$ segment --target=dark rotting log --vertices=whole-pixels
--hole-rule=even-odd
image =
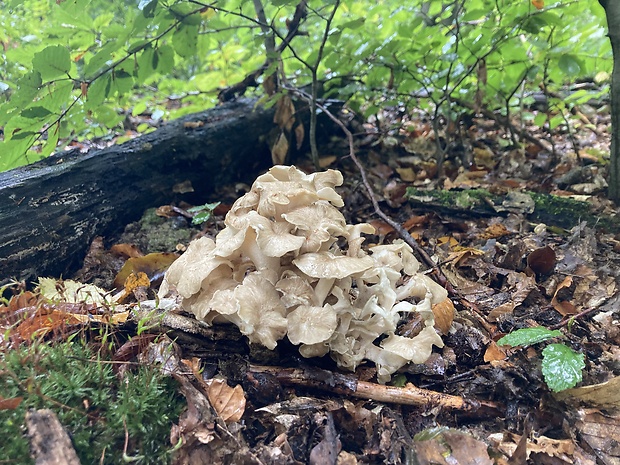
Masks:
[[[73,152],[60,153],[40,162],[0,174],[0,284],[12,278],[30,280],[37,276],[66,276],[78,268],[92,239],[97,235],[109,236],[119,232],[127,223],[137,220],[147,208],[179,200],[202,203],[215,187],[240,180],[251,181],[257,172],[270,164],[270,152],[266,139],[273,126],[273,110],[256,106],[254,101],[244,99],[228,103],[203,112],[186,116],[171,122],[151,133],[122,144],[84,154]],[[184,194],[174,193],[173,186],[189,180],[195,192]]]

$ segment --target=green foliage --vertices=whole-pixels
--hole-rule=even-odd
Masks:
[[[496,342],[500,345],[523,346],[531,345],[557,337],[561,337],[562,333],[557,330],[550,330],[543,327],[533,327],[531,328],[525,328],[517,330],[503,337]]]
[[[0,20],[5,26],[0,35],[6,54],[0,58],[0,124],[4,129],[4,140],[0,141],[0,171],[37,160],[53,152],[60,140],[103,136],[121,126],[125,115],[147,112],[173,118],[214,105],[219,90],[239,81],[266,63],[265,38],[273,34],[278,52],[269,56],[275,70],[289,85],[306,86],[315,77],[325,82],[326,93],[344,99],[368,116],[385,106],[408,111],[414,106],[451,120],[462,110],[458,102],[475,102],[505,113],[522,109],[532,91],[543,86],[553,92],[572,80],[587,77],[604,80],[611,70],[611,51],[605,32],[603,12],[597,2],[557,1],[538,11],[530,1],[490,0],[469,0],[465,2],[387,1],[375,2],[310,0],[298,34],[288,45],[278,49],[289,32],[286,21],[293,18],[298,1],[263,0],[267,24],[259,24],[253,2],[222,0],[207,3],[194,0],[142,0],[131,4],[121,0],[27,0],[10,2],[0,10]],[[585,90],[574,101],[551,97],[549,113],[522,115],[550,129],[565,124],[570,107],[597,95]],[[333,20],[326,30],[327,19],[333,14]]]
[[[582,380],[582,371],[585,367],[584,358],[584,354],[578,353],[573,350],[569,347],[563,344],[549,344],[542,352],[543,357],[542,370],[545,380],[550,389],[557,392],[574,387],[579,382]]]
[[[24,397],[17,410],[0,410],[0,436],[11,439],[0,443],[0,456],[11,463],[20,464],[34,463],[29,457],[28,439],[25,434],[25,412],[31,408],[49,408],[55,411],[64,427],[68,430],[81,462],[114,464],[122,463],[126,428],[129,438],[128,456],[144,458],[137,463],[168,463],[170,459],[168,440],[172,423],[176,421],[184,404],[176,392],[176,386],[171,379],[163,378],[156,368],[143,366],[125,376],[122,380],[113,373],[111,365],[100,360],[91,350],[80,343],[70,342],[54,346],[40,345],[14,350],[3,354],[0,360],[0,391],[5,398]],[[102,455],[106,460],[100,462]]]
[[[585,367],[584,359],[584,355],[575,351],[566,345],[557,343],[547,345],[542,352],[542,372],[546,383],[552,391],[557,392],[568,389],[573,387],[582,380],[582,371]],[[496,342],[500,345],[521,346],[526,346],[536,344],[557,337],[562,337],[562,332],[555,330],[551,330],[541,327],[534,327],[532,328],[525,328],[517,330],[503,337]]]
[[[187,211],[194,214],[192,220],[192,224],[197,225],[201,224],[209,220],[211,217],[215,208],[219,206],[220,202],[216,202],[214,203],[209,203],[202,205],[189,208]]]

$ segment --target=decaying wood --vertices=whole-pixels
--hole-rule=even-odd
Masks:
[[[303,386],[310,387],[344,395],[381,402],[432,408],[437,407],[448,410],[457,410],[472,415],[489,418],[502,414],[504,408],[495,402],[470,400],[459,396],[450,395],[416,387],[411,384],[401,387],[382,385],[358,380],[355,376],[336,373],[314,368],[289,368],[258,366],[252,366],[251,371],[271,374],[283,385]]]
[[[36,465],[79,465],[80,463],[69,437],[54,412],[48,409],[40,409],[42,410],[31,411],[26,414],[26,422],[30,439],[31,452],[35,460]]]
[[[123,144],[83,154],[72,152],[58,154],[35,164],[0,174],[0,284],[11,278],[28,279],[42,275],[65,276],[78,267],[92,239],[98,235],[109,236],[118,232],[129,222],[137,220],[147,208],[181,200],[203,204],[214,187],[241,180],[250,181],[260,169],[270,166],[270,150],[264,139],[273,126],[273,111],[257,107],[253,101],[241,100],[173,121],[153,132]],[[194,192],[183,194],[175,192],[175,186],[185,181],[191,182]]]

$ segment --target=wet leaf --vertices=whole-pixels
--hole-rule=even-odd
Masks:
[[[162,278],[164,273],[168,268],[179,256],[173,253],[152,253],[142,257],[129,258],[125,263],[120,271],[115,278],[113,286],[118,289],[122,288],[130,274],[136,274],[142,272],[147,275],[151,283],[155,283]]]
[[[543,351],[542,371],[546,382],[550,389],[557,392],[574,387],[579,382],[582,380],[582,371],[585,367],[584,359],[584,355],[573,350],[568,346],[561,344],[549,344]]]
[[[497,345],[523,346],[532,345],[543,341],[562,336],[561,332],[557,330],[550,330],[543,327],[535,327],[531,328],[525,328],[517,330],[503,337],[497,341]]]

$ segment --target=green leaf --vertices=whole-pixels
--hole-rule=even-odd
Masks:
[[[0,142],[0,171],[4,171],[28,164],[28,159],[24,156],[34,141],[34,134],[31,133],[29,138],[5,140]]]
[[[27,74],[17,81],[17,86],[18,90],[13,94],[9,104],[11,109],[16,109],[20,110],[32,102],[39,91],[40,86],[42,85],[42,81],[40,73],[34,71],[28,74]],[[5,115],[0,115],[0,125],[6,124]]]
[[[197,46],[198,36],[198,28],[194,26],[181,25],[174,33],[172,39],[172,44],[176,53],[182,57],[190,57],[195,55]]]
[[[39,118],[43,118],[53,113],[43,106],[33,106],[22,111],[20,114],[22,117],[34,119]]]
[[[157,8],[158,0],[141,0],[138,6],[139,9],[142,10],[143,14],[146,18],[150,18],[154,17],[154,13],[156,6]]]
[[[549,344],[543,351],[542,371],[546,383],[552,391],[557,392],[574,387],[579,382],[582,380],[582,371],[585,367],[584,359],[584,355],[573,350],[569,347],[563,344]]]
[[[40,155],[45,158],[52,154],[55,150],[57,146],[60,132],[59,123],[55,124],[47,129],[47,136],[48,136],[47,140],[43,146]]]
[[[53,113],[60,113],[61,110],[67,106],[70,100],[71,94],[73,91],[73,80],[60,80],[62,81],[57,81],[49,85],[44,94],[43,97],[38,100],[37,103],[51,111]]]
[[[112,94],[117,91],[120,96],[129,91],[130,91],[133,86],[133,79],[131,75],[126,71],[122,69],[117,69],[111,73],[111,90]]]
[[[578,76],[581,72],[582,68],[581,64],[579,60],[576,56],[570,54],[566,54],[561,56],[558,62],[559,68],[568,76]]]
[[[156,70],[159,74],[166,74],[171,72],[174,67],[175,62],[174,57],[174,49],[169,45],[162,45],[155,50],[155,54],[153,63]],[[155,65],[155,56],[157,59],[157,65]]]
[[[34,55],[32,62],[34,70],[39,72],[43,80],[50,80],[59,76],[65,75],[69,72],[71,65],[70,55],[68,49],[60,45],[54,45],[47,47],[40,52]]]
[[[112,53],[120,48],[121,44],[117,40],[112,40],[106,44],[89,60],[84,69],[84,75],[87,79],[91,77],[97,73],[100,69],[102,67],[113,60]]]
[[[143,39],[134,42],[128,47],[127,52],[128,54],[132,54],[137,52],[145,48],[146,48],[147,44],[150,44],[150,40]]]
[[[139,82],[142,83],[146,81],[146,79],[154,73],[155,67],[153,66],[155,50],[150,46],[146,47],[138,57],[137,62],[137,77]]]
[[[543,341],[562,336],[561,332],[557,330],[550,330],[543,327],[535,327],[531,328],[525,328],[517,330],[503,337],[497,341],[497,345],[509,345],[513,347],[520,346],[532,345]]]
[[[100,105],[110,94],[111,90],[111,73],[106,73],[89,85],[86,98],[86,107],[89,109],[94,109]]]
[[[534,124],[538,126],[539,127],[543,127],[547,119],[547,115],[545,113],[541,112],[539,112],[534,119]]]

